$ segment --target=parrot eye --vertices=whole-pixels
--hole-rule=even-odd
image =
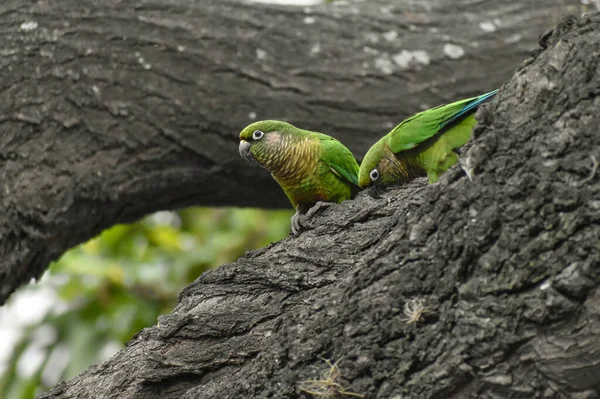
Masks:
[[[260,131],[261,130],[257,130],[253,132],[252,137],[254,140],[258,140],[262,138],[264,136],[264,132]]]
[[[371,181],[375,182],[380,176],[379,173],[377,169],[373,169],[370,173],[370,177]]]

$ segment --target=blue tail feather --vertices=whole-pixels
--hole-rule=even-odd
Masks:
[[[490,92],[482,95],[476,98],[472,101],[468,103],[455,115],[443,124],[440,128],[443,129],[451,125],[460,120],[464,117],[475,111],[478,107],[480,105],[488,100],[497,94],[498,89]]]

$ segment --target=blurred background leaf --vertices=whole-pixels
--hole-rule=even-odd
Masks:
[[[0,399],[29,399],[50,388],[60,381],[71,379],[91,365],[107,359],[120,349],[138,330],[156,324],[157,316],[171,311],[181,290],[208,269],[237,260],[247,250],[261,247],[285,237],[289,234],[291,211],[272,211],[230,208],[217,209],[205,208],[192,208],[174,212],[158,212],[132,225],[117,225],[105,231],[99,236],[65,253],[49,270],[38,284],[32,284],[13,295],[5,306],[0,308]]]

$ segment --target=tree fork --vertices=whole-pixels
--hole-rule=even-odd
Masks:
[[[508,397],[521,398],[594,398],[600,396],[600,316],[600,204],[600,176],[596,171],[600,145],[600,56],[600,13],[565,19],[540,40],[541,47],[501,90],[497,97],[479,111],[475,136],[461,155],[464,168],[470,169],[470,179],[457,165],[432,186],[419,180],[374,199],[363,193],[354,200],[326,208],[299,237],[288,238],[202,276],[183,291],[173,313],[160,317],[158,325],[142,330],[113,358],[44,394],[40,398],[307,398],[306,389],[315,391],[315,379],[331,393],[354,393],[369,398],[419,397],[428,398]]]

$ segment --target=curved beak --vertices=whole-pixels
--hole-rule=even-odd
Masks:
[[[370,196],[374,199],[380,199],[381,197],[380,195],[381,191],[378,186],[374,184],[365,189],[365,190],[369,196]]]
[[[241,157],[250,162],[253,161],[253,157],[250,151],[250,148],[251,144],[245,140],[241,140],[239,146],[239,153]]]

